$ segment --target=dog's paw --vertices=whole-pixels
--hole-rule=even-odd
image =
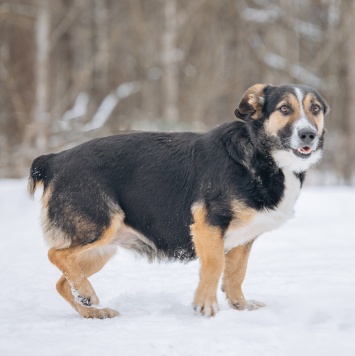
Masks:
[[[91,307],[85,307],[87,308],[82,308],[78,309],[78,311],[81,315],[82,317],[87,318],[100,319],[113,318],[119,316],[119,312],[115,310],[108,308],[104,308],[100,309]]]
[[[193,306],[195,312],[201,315],[211,317],[216,315],[219,310],[218,304],[216,300],[212,300],[214,301],[199,301],[201,302],[194,301]]]
[[[250,311],[259,309],[265,306],[265,304],[261,302],[253,300],[234,301],[228,300],[229,304],[233,309],[240,310],[246,310]]]

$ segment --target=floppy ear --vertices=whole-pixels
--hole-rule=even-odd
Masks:
[[[255,84],[246,91],[243,96],[240,102],[239,106],[235,111],[235,116],[241,119],[245,119],[249,114],[252,119],[256,119],[260,118],[265,99],[264,89],[269,85],[266,84]]]
[[[330,107],[328,103],[322,98],[324,102],[324,116],[328,114],[330,110]]]

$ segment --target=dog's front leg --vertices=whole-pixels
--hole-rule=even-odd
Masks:
[[[230,306],[235,309],[240,310],[255,310],[265,305],[263,303],[251,300],[247,301],[244,297],[242,289],[242,284],[246,275],[247,265],[253,241],[246,244],[238,246],[227,253],[225,257],[225,265],[222,288],[225,293]]]
[[[223,270],[224,264],[224,243],[221,229],[218,227],[210,225],[206,220],[206,210],[202,205],[194,209],[193,218],[194,216],[194,223],[191,227],[191,231],[196,253],[200,260],[201,265],[200,276],[200,281],[195,294],[193,305],[195,310],[203,315],[210,316],[214,316],[218,311],[218,306],[216,294],[219,279]]]

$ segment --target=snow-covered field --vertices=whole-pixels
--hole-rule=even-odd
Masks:
[[[230,310],[221,291],[219,291],[220,312],[213,319],[196,316],[190,306],[198,279],[198,261],[187,264],[150,264],[122,250],[100,273],[90,278],[103,305],[119,310],[121,314],[120,318],[101,320],[84,320],[56,293],[55,284],[61,273],[47,260],[47,250],[42,238],[39,223],[39,194],[33,202],[27,197],[25,180],[0,180],[0,295],[1,299],[0,320],[0,355],[52,355],[185,355],[288,355],[355,355],[355,189],[337,188],[304,188],[296,208],[296,218],[280,229],[263,236],[254,244],[244,288],[247,297],[265,302],[266,308],[251,312]]]

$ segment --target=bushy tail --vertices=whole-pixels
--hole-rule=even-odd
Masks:
[[[30,171],[28,186],[28,191],[31,197],[33,197],[38,183],[44,183],[47,177],[48,173],[48,164],[51,159],[55,154],[49,154],[47,155],[43,155],[38,157],[33,161],[31,166]]]

